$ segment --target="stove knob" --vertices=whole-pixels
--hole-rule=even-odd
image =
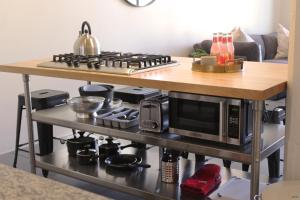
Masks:
[[[74,67],[77,68],[79,67],[79,62],[73,62]]]
[[[99,63],[95,63],[94,65],[95,69],[99,69],[100,68],[100,64]]]
[[[154,129],[156,129],[158,126],[157,122],[152,122],[151,128]]]
[[[73,65],[71,61],[66,61],[66,62],[68,66],[68,67],[72,67]]]
[[[87,66],[90,70],[93,66],[92,63],[88,62],[87,65]]]

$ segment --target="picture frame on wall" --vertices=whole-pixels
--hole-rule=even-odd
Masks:
[[[125,0],[127,3],[133,6],[138,7],[144,7],[149,5],[153,3],[155,0]]]

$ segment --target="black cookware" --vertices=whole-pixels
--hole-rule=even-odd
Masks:
[[[108,137],[105,139],[107,143],[106,143],[99,145],[99,158],[101,162],[101,160],[103,161],[109,156],[115,155],[119,154],[119,147],[120,143],[115,143],[114,144],[113,139],[112,137]]]
[[[129,154],[120,154],[116,155],[110,156],[105,159],[105,163],[107,166],[108,167],[117,169],[128,170],[132,170],[138,168],[138,167],[149,168],[152,166],[147,164],[142,164],[142,158],[135,155]]]
[[[79,88],[80,97],[81,96],[100,96],[105,98],[104,107],[109,105],[110,103],[113,99],[113,92],[114,86],[110,85],[100,84],[92,84],[90,85],[86,85]]]
[[[129,147],[140,149],[145,149],[146,148],[146,144],[136,142],[132,141],[131,144],[125,145],[126,146],[121,146],[120,149],[122,150]]]
[[[78,162],[81,165],[89,165],[96,164],[97,162],[98,155],[96,154],[96,150],[94,149],[89,149],[89,145],[85,146],[83,150],[78,150],[76,154]]]
[[[85,132],[81,131],[78,131],[79,137],[76,136],[76,132],[74,129],[73,132],[74,137],[70,139],[65,140],[61,140],[61,143],[67,143],[67,147],[69,155],[69,156],[76,157],[76,153],[79,149],[80,150],[84,149],[85,145],[86,147],[88,144],[91,149],[95,149],[96,143],[96,142],[95,138],[91,137],[88,136],[92,134],[91,133],[86,136],[84,136]]]
[[[124,88],[123,88],[115,90],[114,95],[115,98],[119,98],[126,102],[135,104],[139,104],[141,100],[147,98],[161,94],[160,90],[156,89],[139,87],[126,87]]]

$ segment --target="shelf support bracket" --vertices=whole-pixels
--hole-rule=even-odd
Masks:
[[[32,106],[30,89],[29,84],[29,75],[27,74],[23,74],[24,92],[25,100],[26,112],[27,120],[28,138],[29,147],[30,165],[31,173],[36,174],[35,159],[34,140],[33,126],[32,117]]]
[[[260,100],[256,100],[254,101],[253,112],[253,129],[252,150],[252,154],[251,175],[251,189],[250,200],[254,200],[255,196],[259,195],[259,188],[260,166],[260,162],[261,142],[262,122],[262,118],[263,108],[264,101]]]

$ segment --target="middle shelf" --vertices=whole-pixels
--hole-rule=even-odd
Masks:
[[[206,141],[196,140],[198,139],[184,137],[171,133],[163,133],[161,134],[141,131],[137,126],[129,129],[118,129],[105,127],[97,125],[94,119],[82,120],[78,120],[75,114],[67,105],[63,105],[49,109],[33,112],[32,117],[34,121],[75,129],[86,131],[133,141],[148,144],[170,148],[176,150],[183,151],[230,160],[240,162],[247,164],[251,164],[251,142],[242,148],[234,148]],[[282,146],[284,145],[285,128],[283,125],[269,124],[264,124],[264,131],[262,135],[261,160],[266,158]]]

